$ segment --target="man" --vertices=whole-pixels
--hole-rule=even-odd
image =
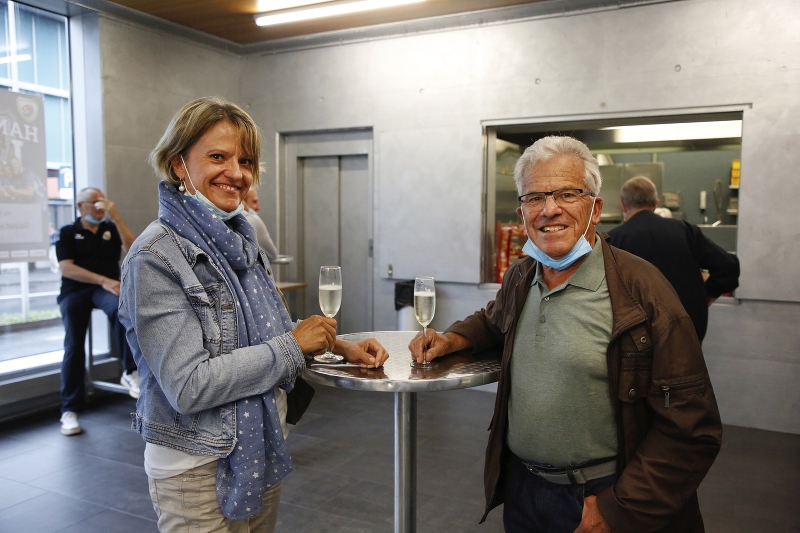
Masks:
[[[670,286],[654,266],[597,238],[595,228],[601,214],[599,165],[586,146],[569,137],[545,137],[527,149],[516,165],[515,174],[521,205],[518,209],[529,237],[524,249],[529,256],[514,263],[507,271],[496,297],[486,308],[451,326],[447,332],[417,336],[409,346],[416,361],[432,359],[462,349],[480,350],[503,347],[500,378],[485,464],[486,513],[503,502],[505,532],[590,533],[630,533],[703,531],[696,491],[718,452],[722,436],[719,415],[699,343],[690,320]]]
[[[649,178],[641,176],[632,179],[623,184],[620,194],[625,223],[609,232],[611,244],[640,257],[656,266],[673,286],[693,322],[700,342],[705,337],[708,321],[708,307],[722,294],[734,290],[738,285],[739,263],[737,258],[705,237],[698,227],[687,222],[662,218],[655,213],[659,202],[656,187]],[[704,282],[701,269],[708,270],[709,276]]]
[[[119,263],[121,250],[127,251],[136,238],[120,216],[114,203],[107,199],[99,189],[85,188],[78,193],[77,206],[81,216],[73,224],[62,227],[56,246],[56,254],[62,274],[62,284],[58,300],[65,329],[65,349],[61,373],[61,432],[67,436],[82,432],[76,415],[83,408],[85,393],[85,337],[93,308],[100,308],[108,317],[121,355],[123,370],[121,381],[132,397],[139,398],[139,379],[132,353],[125,338],[125,329],[118,320],[118,299],[120,291],[120,274]]]
[[[270,262],[273,262],[278,256],[278,251],[269,234],[267,227],[257,214],[260,209],[258,194],[255,188],[251,188],[244,201],[245,209],[243,213],[250,224],[255,228],[257,237],[258,244],[266,253]]]

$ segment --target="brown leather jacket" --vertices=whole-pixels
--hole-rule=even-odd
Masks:
[[[720,449],[722,429],[718,410],[699,342],[692,323],[671,286],[655,267],[641,259],[609,245],[604,238],[602,244],[607,283],[613,312],[612,338],[607,351],[610,392],[614,400],[618,437],[618,479],[615,485],[598,495],[597,502],[601,512],[615,533],[682,532],[704,532],[696,491]],[[476,351],[503,346],[502,366],[486,457],[484,477],[486,501],[485,515],[503,501],[504,465],[509,453],[506,442],[510,385],[509,372],[516,327],[535,274],[536,262],[529,257],[513,264],[505,274],[501,289],[487,307],[447,329],[471,340]]]

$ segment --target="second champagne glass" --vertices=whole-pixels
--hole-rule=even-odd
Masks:
[[[319,302],[322,313],[329,318],[333,318],[338,312],[341,306],[342,294],[342,286],[341,267],[337,266],[322,266],[320,269],[319,284]],[[335,363],[341,361],[343,356],[332,353],[329,348],[325,353],[314,357],[315,361],[326,363]]]
[[[426,340],[427,327],[434,317],[435,311],[435,290],[434,279],[431,277],[419,277],[415,279],[414,296],[414,309],[417,320],[423,328],[423,336]],[[412,360],[411,366],[415,368],[421,368],[425,369],[432,368],[437,364],[427,361],[418,364],[416,360]]]

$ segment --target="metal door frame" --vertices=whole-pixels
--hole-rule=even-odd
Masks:
[[[352,129],[278,133],[277,146],[277,163],[278,174],[276,182],[277,214],[277,230],[279,247],[283,247],[288,255],[294,256],[297,260],[283,268],[290,279],[296,280],[303,271],[303,238],[301,230],[303,218],[302,205],[302,183],[299,177],[300,159],[308,157],[338,157],[359,155],[367,157],[367,167],[370,204],[367,208],[370,241],[368,257],[368,270],[371,274],[371,278],[367,280],[368,331],[372,329],[374,318],[374,259],[373,246],[374,240],[375,200],[373,146],[373,128],[355,128]],[[302,280],[311,286],[309,280]]]

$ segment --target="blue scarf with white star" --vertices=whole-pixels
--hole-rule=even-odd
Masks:
[[[159,220],[203,250],[223,275],[234,292],[238,324],[238,347],[258,345],[292,331],[293,324],[272,280],[258,261],[259,251],[255,231],[243,215],[237,215],[226,222],[213,214],[194,197],[180,193],[173,185],[161,181],[159,185]],[[273,390],[266,393],[236,401],[236,426],[237,440],[234,449],[229,456],[218,461],[216,484],[218,500],[225,516],[231,519],[243,519],[261,512],[263,494],[289,473],[293,467],[284,439]]]

